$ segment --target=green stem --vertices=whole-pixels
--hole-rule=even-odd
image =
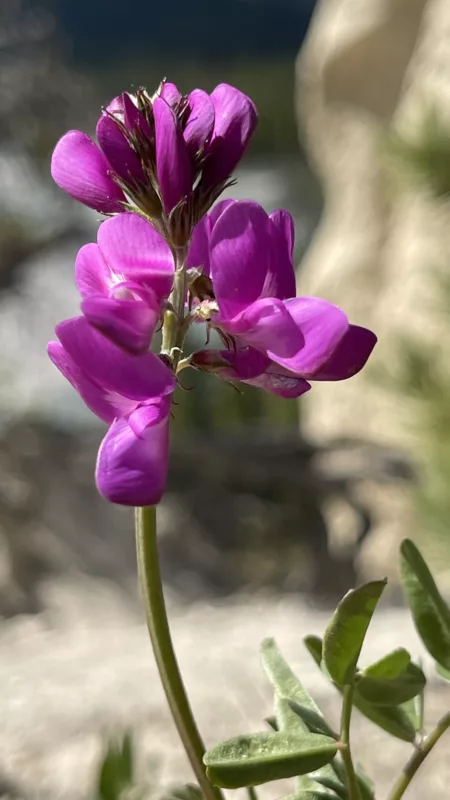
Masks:
[[[343,693],[343,704],[342,708],[340,737],[341,743],[340,753],[343,761],[347,779],[347,784],[349,800],[360,800],[359,788],[352,758],[350,743],[350,726],[353,703],[354,686],[345,686]]]
[[[146,613],[148,628],[158,669],[169,706],[177,729],[197,780],[206,800],[223,800],[220,790],[212,785],[206,775],[203,759],[205,749],[196,724],[186,693],[174,651],[168,622],[158,557],[156,529],[156,507],[136,508],[136,540],[139,577]]]
[[[403,796],[405,792],[422,763],[437,743],[446,730],[450,728],[450,713],[447,713],[438,723],[434,730],[425,738],[420,746],[414,753],[403,769],[402,773],[389,796],[389,800],[400,800]]]

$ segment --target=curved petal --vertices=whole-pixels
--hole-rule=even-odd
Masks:
[[[213,372],[228,380],[234,380],[244,381],[258,376],[265,372],[272,363],[266,355],[251,347],[242,347],[235,350],[220,350],[208,349],[195,352],[191,357],[191,364],[199,369]]]
[[[221,213],[211,233],[211,276],[222,319],[232,318],[261,296],[269,266],[271,242],[270,235],[270,221],[265,211],[256,203],[248,201],[239,201],[231,204]]]
[[[270,215],[271,249],[270,264],[262,294],[265,297],[274,297],[282,300],[295,297],[296,291],[296,284],[294,268],[292,260],[292,252],[294,232],[294,227],[292,217],[287,211],[279,210]]]
[[[257,301],[249,306],[239,315],[233,319],[222,324],[213,319],[212,323],[233,336],[238,336],[242,341],[264,352],[276,353],[278,357],[289,358],[296,355],[300,349],[304,347],[305,341],[301,331],[282,301],[272,298],[264,298]]]
[[[349,325],[347,317],[343,311],[336,306],[320,298],[302,297],[285,301],[285,305],[302,334],[304,338],[304,345],[294,356],[287,358],[280,357],[275,350],[268,351],[268,355],[276,362],[292,372],[304,378],[312,378],[331,357],[348,329]]]
[[[71,357],[60,342],[51,341],[48,345],[47,351],[50,358],[57,368],[76,390],[87,406],[92,412],[109,425],[118,414],[118,408],[110,394],[93,380],[85,374]],[[128,402],[125,409],[129,413],[135,404]]]
[[[155,329],[160,317],[160,309],[153,295],[153,302],[135,297],[131,299],[122,299],[100,295],[93,295],[82,302],[81,309],[86,319],[114,343],[132,354],[137,355],[144,353],[150,346]]]
[[[215,116],[214,107],[209,95],[204,91],[200,89],[196,89],[189,94],[188,102],[189,110],[189,116],[183,134],[184,139],[188,147],[190,155],[193,156],[202,151],[209,140],[212,134]]]
[[[127,93],[123,93],[122,98],[124,113],[124,123],[128,131],[134,133],[139,132],[145,136],[151,141],[153,138],[150,126],[142,111],[138,109],[131,96]]]
[[[258,117],[256,107],[251,99],[235,88],[226,84],[220,84],[215,88],[210,97],[214,107],[215,115],[215,121],[209,157],[206,162],[203,173],[203,183],[207,186],[216,185],[230,176],[243,154],[256,127]]]
[[[193,178],[190,160],[187,146],[183,138],[182,130],[172,109],[162,97],[157,97],[153,104],[153,108],[155,127],[156,153],[156,167],[158,180],[166,212],[169,213],[191,191]]]
[[[181,100],[182,96],[175,84],[170,82],[164,81],[161,85],[159,96],[172,108],[175,108]]]
[[[161,499],[166,484],[169,454],[169,430],[170,398],[165,398],[151,405],[140,407],[130,416],[129,420],[121,419],[114,421],[100,446],[96,469],[96,483],[101,494],[112,502],[129,506],[148,506],[157,504]]]
[[[76,257],[75,266],[75,281],[80,294],[84,298],[99,294],[107,294],[110,289],[115,282],[114,278],[109,267],[103,258],[100,249],[96,243],[90,243],[83,246],[79,251]]]
[[[234,350],[209,350],[199,351],[192,356],[192,364],[200,369],[214,372],[225,380],[242,382],[265,390],[282,397],[289,398],[297,398],[311,388],[310,384],[305,380],[290,373],[282,367],[270,361],[268,357],[252,347],[245,347]]]
[[[168,296],[172,288],[174,269],[173,257],[168,245],[162,237],[149,222],[137,214],[131,212],[121,214],[102,223],[98,230],[97,241],[103,256],[120,281],[131,280],[151,288],[159,299]]]
[[[142,167],[140,159],[130,145],[119,124],[112,116],[104,113],[98,122],[96,130],[97,137],[100,147],[107,159],[114,172],[125,182],[129,183],[134,181],[145,182],[146,179]]]
[[[226,209],[240,201],[237,201],[233,199],[223,199],[215,204],[207,216],[208,220],[209,220],[211,232],[222,214]]]
[[[273,224],[287,245],[289,257],[292,259],[294,250],[295,240],[295,228],[293,219],[290,213],[283,209],[278,209],[271,213],[269,216]]]
[[[260,388],[287,399],[297,398],[311,389],[311,385],[304,379],[296,376],[286,371],[280,367],[278,372],[275,364],[269,371],[253,379],[247,380],[245,382],[256,387]]]
[[[77,317],[65,321],[56,327],[56,333],[64,348],[83,373],[105,389],[135,401],[144,401],[150,398],[171,393],[175,386],[175,378],[166,365],[155,355],[149,352],[136,358],[125,352],[111,342],[91,325],[84,317]]]
[[[51,173],[54,180],[59,186],[71,196],[93,209],[106,214],[121,212],[123,208],[120,201],[126,202],[125,196],[120,188],[110,177],[110,165],[101,151],[89,136],[79,131],[69,131],[58,142],[53,153],[51,163]]]
[[[337,381],[347,379],[358,373],[365,365],[377,341],[376,335],[368,329],[354,325],[350,325],[347,331],[330,358],[314,375],[314,380],[325,381]]]
[[[123,118],[124,114],[124,108],[123,97],[120,95],[113,98],[106,108],[106,111],[116,116],[121,119]]]

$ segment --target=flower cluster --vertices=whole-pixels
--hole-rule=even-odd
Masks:
[[[51,164],[54,180],[73,197],[109,216],[98,228],[97,242],[83,245],[75,261],[75,278],[81,297],[82,316],[61,323],[56,330],[58,341],[49,343],[49,356],[95,414],[110,426],[98,454],[96,478],[99,491],[112,502],[140,506],[157,504],[165,488],[168,462],[171,398],[181,370],[189,368],[215,373],[225,380],[250,384],[286,398],[296,398],[311,388],[311,381],[332,381],[350,378],[364,366],[375,344],[376,337],[370,330],[350,324],[344,311],[323,299],[296,296],[293,261],[294,231],[291,215],[281,210],[268,215],[259,204],[249,201],[223,200],[213,205],[226,185],[256,126],[256,111],[252,101],[233,87],[220,85],[209,95],[198,89],[183,98],[173,84],[163,83],[152,98],[142,89],[134,97],[125,93],[105,110],[96,128],[99,147],[84,133],[72,130],[57,143]],[[224,346],[219,350],[206,347],[186,357],[182,350],[190,324],[200,322],[217,332]],[[156,329],[162,327],[162,348],[159,356],[149,350]]]
[[[185,245],[189,240],[194,226],[222,192],[241,157],[256,126],[257,112],[251,99],[230,85],[220,84],[210,95],[197,88],[187,96],[182,96],[174,84],[163,81],[153,98],[142,88],[135,96],[125,93],[114,99],[103,112],[96,129],[98,145],[87,135],[79,131],[70,131],[58,142],[53,155],[51,169],[55,182],[69,194],[86,205],[104,214],[120,212],[128,207],[140,209],[164,236],[179,245]]]

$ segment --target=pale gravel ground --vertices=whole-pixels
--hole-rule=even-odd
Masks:
[[[101,733],[132,724],[136,732],[141,770],[156,791],[174,782],[191,779],[189,768],[179,746],[163,698],[140,610],[131,603],[127,606],[114,589],[81,577],[70,582],[48,584],[44,592],[48,611],[36,618],[14,618],[0,626],[0,772],[19,783],[29,796],[48,800],[88,798],[92,784],[93,766],[101,748]],[[305,633],[322,633],[329,614],[309,609],[301,600],[248,597],[218,605],[200,604],[185,606],[174,601],[170,604],[176,649],[199,725],[208,745],[235,734],[264,728],[261,719],[271,713],[271,692],[260,666],[258,648],[263,636],[275,635],[287,658],[336,725],[340,705],[301,643]],[[396,766],[407,758],[411,748],[358,719],[355,725],[354,748],[369,773],[379,781],[378,798],[384,798],[396,772]],[[383,609],[374,620],[364,656],[369,660],[402,643],[415,653],[421,650],[410,621],[402,609]],[[449,733],[404,800],[449,798],[450,775],[450,737]],[[427,719],[433,723],[450,703],[450,689],[432,678]],[[287,787],[273,784],[260,793],[262,797],[281,797]],[[152,758],[158,767],[149,767]]]

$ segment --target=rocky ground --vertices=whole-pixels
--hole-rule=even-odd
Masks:
[[[93,777],[105,734],[131,725],[135,733],[140,773],[155,794],[171,783],[191,779],[190,771],[178,742],[163,699],[140,608],[131,595],[118,592],[112,584],[75,575],[42,584],[43,613],[33,616],[19,615],[0,624],[0,766],[6,795],[9,782],[20,797],[73,800],[92,796]],[[171,599],[170,610],[176,648],[199,724],[208,745],[235,734],[264,728],[261,719],[271,713],[271,693],[260,667],[258,649],[262,637],[275,634],[287,658],[336,724],[339,711],[337,699],[302,646],[302,635],[322,632],[329,614],[309,608],[303,599],[281,599],[260,595],[214,603],[198,602],[189,606]],[[380,799],[385,796],[399,765],[407,759],[410,747],[392,739],[364,721],[355,718],[354,749],[369,773],[378,781]],[[372,626],[366,652],[368,659],[403,643],[415,653],[421,649],[404,609],[381,609]],[[447,797],[450,777],[449,741],[447,737],[420,773],[406,800]],[[450,704],[450,689],[433,678],[431,665],[425,662],[432,678],[426,718],[432,724]],[[260,793],[262,797],[281,797],[287,787],[275,784]]]

